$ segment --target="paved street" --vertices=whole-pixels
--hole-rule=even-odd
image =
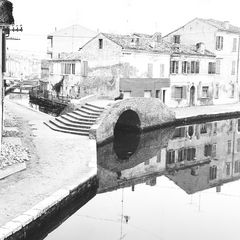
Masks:
[[[7,109],[20,119],[23,123],[23,129],[24,135],[22,142],[25,147],[29,147],[31,152],[35,153],[27,164],[27,170],[20,172],[0,181],[0,225],[1,225],[29,209],[43,199],[63,187],[75,183],[89,172],[96,169],[95,142],[90,140],[86,137],[75,135],[61,133],[53,131],[42,123],[52,117],[51,116],[31,110],[25,107],[9,101],[5,102]]]
[[[172,110],[176,113],[176,117],[177,119],[181,118],[185,118],[195,116],[207,114],[212,114],[227,113],[240,111],[240,103],[236,103],[237,104],[214,105],[210,106],[198,106],[192,107],[176,108],[172,108]]]

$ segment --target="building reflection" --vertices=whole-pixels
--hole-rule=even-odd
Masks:
[[[240,119],[229,119],[227,120],[208,122],[198,124],[181,126],[174,129],[163,129],[142,134],[139,139],[138,146],[134,145],[136,150],[124,155],[124,148],[121,148],[121,142],[118,142],[118,146],[121,150],[122,156],[130,156],[124,160],[119,158],[119,154],[117,154],[116,144],[113,142],[99,148],[98,153],[99,192],[105,192],[124,187],[130,187],[134,190],[136,184],[143,183],[153,186],[156,184],[156,178],[164,175],[174,182],[178,186],[183,189],[186,193],[190,194],[210,188],[215,187],[217,192],[221,191],[221,186],[226,183],[240,179]]]

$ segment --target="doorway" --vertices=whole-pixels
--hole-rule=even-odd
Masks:
[[[194,106],[195,104],[195,88],[193,85],[190,89],[190,106]]]

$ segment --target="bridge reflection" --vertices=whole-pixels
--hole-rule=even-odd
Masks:
[[[112,142],[98,148],[98,166],[99,186],[98,193],[110,191],[120,188],[129,187],[140,183],[144,183],[155,186],[157,177],[164,176],[168,178],[181,188],[187,193],[190,194],[210,188],[217,187],[217,191],[220,191],[220,187],[226,183],[240,179],[240,119],[229,119],[227,120],[217,121],[183,126],[173,129],[169,128],[145,133],[141,135],[124,135],[116,139]]]

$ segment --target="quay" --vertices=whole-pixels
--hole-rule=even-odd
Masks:
[[[97,139],[91,139],[87,136],[76,134],[70,134],[53,129],[47,126],[44,122],[55,121],[55,118],[25,106],[18,104],[14,101],[6,100],[5,104],[7,111],[11,112],[24,123],[22,142],[23,146],[27,147],[31,146],[32,159],[27,164],[27,169],[6,178],[0,181],[0,192],[1,196],[0,205],[0,239],[28,239],[33,236],[36,229],[45,229],[49,226],[48,231],[53,229],[74,212],[73,203],[80,202],[83,204],[93,197],[96,193],[98,184],[97,175],[97,155],[96,151],[97,143]],[[170,123],[182,123],[190,121],[196,121],[221,118],[227,118],[233,116],[240,116],[240,104],[230,104],[226,105],[203,106],[170,109],[175,115],[175,121],[167,108],[163,110],[168,114],[168,119]],[[104,113],[102,120],[93,125],[93,132],[98,130],[96,126],[100,126],[104,134],[104,127],[100,125],[104,123],[108,124],[111,119],[117,122],[123,112],[130,109],[120,101],[113,105],[121,108],[121,115],[115,108],[115,114],[109,107]],[[114,101],[98,100],[94,100],[94,104],[101,106],[107,105]],[[151,121],[142,113],[139,119],[144,119],[148,123]],[[58,220],[51,225],[49,225],[53,217]],[[113,114],[107,119],[106,113]],[[137,101],[142,106],[142,102]],[[66,210],[70,207],[71,211]],[[110,130],[112,135],[113,129]],[[91,128],[89,131],[91,136]]]

